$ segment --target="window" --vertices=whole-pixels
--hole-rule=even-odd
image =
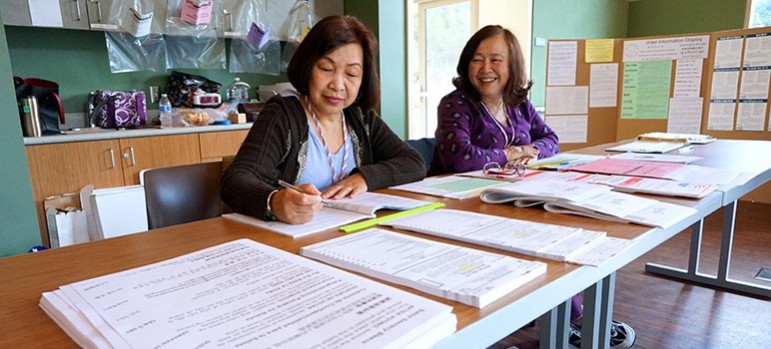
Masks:
[[[771,0],[750,0],[747,4],[748,8],[748,12],[746,21],[747,23],[746,27],[751,28],[771,26]]]

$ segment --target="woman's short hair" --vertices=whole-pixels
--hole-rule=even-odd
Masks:
[[[337,15],[324,18],[312,27],[298,47],[290,61],[287,71],[287,77],[296,90],[303,95],[309,95],[309,83],[313,67],[320,58],[337,48],[348,44],[357,43],[361,45],[363,53],[363,66],[362,83],[357,97],[354,103],[365,112],[378,107],[380,95],[380,85],[377,64],[377,48],[376,40],[372,32],[360,21],[354,17]]]
[[[473,99],[479,101],[481,97],[476,89],[471,83],[469,76],[469,66],[480,43],[485,39],[496,36],[502,36],[507,43],[509,56],[509,79],[504,87],[503,94],[504,101],[507,105],[516,106],[523,102],[527,97],[528,92],[532,84],[527,78],[523,54],[517,39],[512,32],[499,25],[488,25],[476,32],[468,41],[462,51],[456,70],[458,75],[453,80],[453,85],[460,90]]]

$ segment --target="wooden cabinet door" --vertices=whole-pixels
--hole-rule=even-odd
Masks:
[[[68,193],[79,192],[85,185],[93,184],[95,188],[101,188],[123,186],[124,182],[119,156],[120,149],[118,140],[107,140],[103,141],[81,142],[26,146],[25,150],[29,168],[33,193],[42,240],[45,244],[48,240],[43,203],[46,197]]]
[[[249,131],[250,130],[238,130],[236,131],[199,133],[200,143],[200,147],[202,162],[212,162],[221,161],[224,156],[233,156],[238,152]]]
[[[201,163],[201,157],[198,134],[186,134],[182,135],[161,136],[120,139],[120,150],[125,185],[139,184],[139,172],[144,169],[156,167],[164,167],[195,163]]]

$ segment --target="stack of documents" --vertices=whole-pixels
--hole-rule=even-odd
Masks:
[[[421,181],[391,187],[391,189],[395,189],[429,195],[457,199],[465,199],[474,197],[478,197],[481,190],[503,184],[502,182],[494,179],[484,178],[471,178],[455,175],[449,176],[427,178]]]
[[[638,140],[664,142],[677,142],[691,144],[704,144],[712,142],[717,139],[710,135],[692,134],[676,133],[656,132],[650,132],[642,134],[637,137]]]
[[[666,228],[697,212],[692,208],[612,191],[610,187],[602,185],[579,182],[569,182],[553,180],[523,181],[485,190],[480,196],[482,201],[494,204],[512,202],[519,207],[528,207],[543,204],[544,208],[550,212],[580,215],[605,220],[639,224],[657,227]]]
[[[340,267],[413,288],[434,295],[480,308],[487,305],[546,272],[547,267],[545,263],[520,259],[396,233],[381,229],[374,228],[357,233],[322,242],[301,248],[301,254]]]
[[[457,322],[451,307],[302,257],[245,239],[241,239],[142,267],[61,286],[55,291],[42,293],[40,307],[80,346],[86,348],[172,348],[242,348],[265,347],[309,348],[332,347],[341,348],[430,347],[455,332]]]
[[[609,148],[605,151],[614,152],[624,152],[647,153],[664,153],[681,148],[687,145],[687,143],[681,142],[655,141],[646,141],[638,140],[632,142]]]
[[[478,213],[448,209],[441,209],[425,212],[384,223],[395,228],[402,229],[524,254],[585,265],[598,266],[633,244],[633,240],[609,237],[603,232],[506,218]]]

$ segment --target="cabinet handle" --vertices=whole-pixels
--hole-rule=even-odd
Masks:
[[[129,147],[129,151],[128,153],[124,153],[123,156],[125,159],[129,159],[129,157],[131,158],[131,162],[129,166],[133,166],[136,164],[134,150],[133,151],[133,146],[131,147]]]
[[[109,150],[110,154],[110,158],[111,166],[110,165],[109,169],[114,169],[115,167],[114,151],[111,147]]]
[[[95,3],[97,7],[97,19],[96,23],[100,23],[102,22],[101,9],[101,4],[99,0],[88,0],[92,3]]]
[[[75,5],[76,9],[76,17],[75,21],[81,21],[81,10],[79,5],[79,1],[78,0],[74,0]]]
[[[226,21],[229,25],[228,29],[225,30],[227,31],[233,31],[233,22],[232,15],[229,11],[225,10],[223,10],[224,17]]]

